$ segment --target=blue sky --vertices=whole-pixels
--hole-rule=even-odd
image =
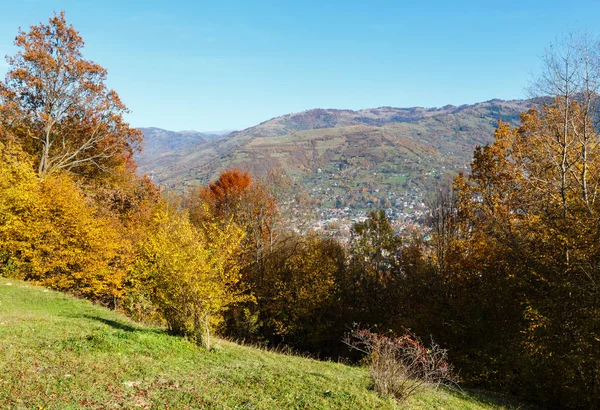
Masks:
[[[346,0],[260,1],[148,1],[68,1],[23,0],[3,1],[0,17],[0,55],[16,53],[12,43],[18,29],[47,21],[54,11],[65,10],[67,18],[87,41],[83,55],[108,69],[108,81],[132,111],[127,118],[135,126],[153,126],[176,130],[191,129],[202,130],[241,129],[283,114],[314,108],[343,108],[356,109],[383,106],[437,106],[478,102],[496,98],[510,99],[525,97],[524,89],[540,67],[539,57],[549,43],[562,33],[586,26],[593,34],[600,16],[600,2],[568,1],[358,1]],[[7,65],[0,61],[0,75],[4,75]]]

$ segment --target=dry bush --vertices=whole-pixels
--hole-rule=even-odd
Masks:
[[[356,329],[346,336],[343,342],[351,348],[365,353],[374,387],[377,392],[383,395],[393,397],[400,401],[404,401],[426,386],[438,387],[442,385],[448,386],[455,385],[457,381],[447,360],[447,352],[432,341],[430,348],[425,346],[412,332],[402,336],[391,335],[390,337],[372,332],[367,329]]]

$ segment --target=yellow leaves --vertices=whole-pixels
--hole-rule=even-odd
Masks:
[[[500,123],[493,144],[476,150],[472,166],[473,172],[468,180],[461,176],[455,179],[454,187],[457,193],[458,223],[464,240],[454,240],[456,252],[450,259],[449,287],[458,297],[479,294],[484,312],[497,310],[499,319],[489,324],[506,330],[508,338],[502,342],[507,349],[520,348],[512,354],[524,358],[524,368],[539,370],[539,364],[553,371],[577,368],[586,360],[598,361],[598,351],[590,342],[597,332],[598,278],[598,240],[600,229],[598,193],[600,164],[600,133],[578,104],[558,98],[550,104],[523,114],[521,127],[516,130]],[[569,381],[574,387],[587,377],[583,372],[578,382]],[[495,295],[504,293],[506,297],[494,300]],[[510,357],[508,362],[511,367],[515,357]]]
[[[31,220],[36,216],[39,203],[37,195],[39,188],[37,179],[26,160],[27,156],[15,145],[8,140],[4,143],[0,142],[0,262],[3,262],[2,274],[12,276],[21,276],[19,269],[21,260],[15,260],[11,255],[18,254],[26,254],[30,247],[28,241],[31,229],[35,227]],[[25,160],[19,161],[21,154]]]
[[[0,143],[0,253],[3,274],[36,281],[44,285],[108,302],[121,295],[125,273],[123,267],[119,265],[123,243],[114,225],[109,219],[97,217],[94,209],[67,175],[58,175],[40,182],[27,160],[19,160],[18,156],[24,155],[17,147]]]
[[[186,215],[166,203],[156,211],[154,218],[154,226],[143,241],[138,244],[139,255],[136,266],[136,272],[140,277],[139,281],[147,283],[147,291],[162,312],[171,330],[177,333],[182,333],[205,343],[212,328],[220,322],[223,310],[229,305],[243,298],[233,288],[240,278],[238,268],[229,262],[243,236],[242,230],[232,223],[221,224],[207,219],[199,229],[193,226]]]
[[[524,315],[527,322],[527,327],[522,332],[524,336],[523,344],[526,348],[528,353],[532,355],[550,356],[553,354],[547,348],[542,340],[547,336],[548,330],[551,326],[551,320],[543,315],[540,311],[531,306],[527,306],[524,311]]]
[[[344,255],[338,244],[316,236],[303,237],[291,235],[275,245],[273,249],[266,255],[262,271],[253,272],[254,276],[249,285],[251,290],[255,292],[266,325],[277,335],[296,342],[315,343],[325,336],[318,332],[328,327],[327,316],[333,309],[336,292],[336,276],[344,261]]]
[[[108,303],[124,296],[126,281],[130,294],[139,291],[146,281],[154,299],[175,330],[196,336],[203,325],[207,332],[218,322],[223,308],[242,297],[231,289],[240,279],[239,270],[231,260],[244,236],[244,231],[230,221],[214,221],[205,209],[195,228],[187,216],[167,205],[159,206],[160,191],[148,180],[139,180],[132,176],[135,165],[132,159],[133,151],[142,141],[141,131],[130,128],[121,116],[128,110],[115,92],[105,87],[106,70],[97,64],[82,58],[83,41],[76,30],[66,22],[64,12],[53,16],[48,23],[30,27],[28,32],[20,31],[15,42],[20,51],[8,60],[11,66],[4,82],[0,82],[0,268],[3,274],[17,276]],[[219,198],[230,201],[231,192],[248,187],[235,179],[219,187]],[[255,201],[262,207],[253,206],[251,210],[263,217],[257,230],[263,233],[269,229],[264,214],[270,203]],[[9,127],[12,135],[9,139],[2,127]],[[74,181],[73,171],[77,171],[79,185]]]
[[[122,295],[125,271],[119,262],[122,256],[122,250],[127,248],[124,239],[120,236],[116,224],[109,219],[97,216],[92,205],[88,203],[76,186],[65,174],[45,179],[41,185],[40,224],[37,228],[37,232],[43,240],[34,242],[35,248],[35,256],[31,262],[29,278],[59,289],[77,293],[107,302]]]

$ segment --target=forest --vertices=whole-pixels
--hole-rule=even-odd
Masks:
[[[600,157],[599,106],[600,68],[597,45],[584,36],[571,39],[544,56],[545,70],[534,86],[541,103],[521,115],[521,126],[514,127],[499,121],[493,143],[475,149],[469,174],[462,174],[430,194],[427,225],[409,237],[397,234],[383,211],[373,210],[366,221],[353,224],[348,243],[292,227],[285,200],[286,176],[275,172],[263,179],[233,168],[222,173],[213,183],[180,193],[169,192],[137,173],[133,154],[142,147],[142,134],[123,119],[128,110],[115,91],[106,86],[106,69],[82,56],[83,39],[61,12],[47,22],[18,33],[14,43],[20,50],[7,60],[10,66],[5,81],[0,82],[0,274],[68,292],[122,312],[141,322],[158,323],[210,350],[215,334],[240,342],[271,346],[282,346],[323,359],[357,360],[343,339],[352,329],[363,328],[382,335],[411,333],[422,340],[432,340],[448,351],[448,357],[463,385],[511,394],[545,407],[600,408]]]

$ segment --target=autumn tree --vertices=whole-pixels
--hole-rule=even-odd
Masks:
[[[184,202],[185,208],[189,210],[191,222],[200,227],[204,220],[213,218],[225,224],[233,221],[244,230],[245,234],[239,248],[238,262],[241,267],[245,282],[253,282],[252,288],[260,287],[264,282],[264,270],[263,263],[265,255],[271,250],[275,241],[275,228],[279,218],[277,202],[269,187],[259,181],[253,179],[249,173],[233,169],[223,172],[215,182],[211,182],[208,186],[194,189],[186,195]]]
[[[434,263],[439,274],[443,274],[448,266],[448,258],[453,243],[457,237],[458,233],[456,218],[456,194],[452,188],[450,183],[437,188],[435,192],[426,198],[426,205],[430,212],[427,221],[427,226],[430,230],[431,239],[429,242],[434,251],[433,263]]]
[[[364,270],[370,274],[381,279],[385,278],[397,263],[400,249],[401,241],[399,236],[394,230],[388,218],[383,210],[371,211],[369,217],[365,221],[356,223],[352,226],[351,233],[351,245],[355,263],[364,265]]]
[[[557,40],[544,55],[542,74],[534,85],[534,91],[552,97],[551,101],[524,116],[519,142],[521,147],[515,157],[524,173],[525,187],[534,194],[529,213],[539,216],[539,229],[531,229],[531,235],[537,243],[534,281],[540,284],[531,295],[531,304],[527,314],[530,324],[526,333],[530,356],[540,367],[536,370],[550,379],[560,368],[563,373],[562,386],[553,380],[549,382],[560,392],[562,402],[597,408],[600,404],[600,346],[599,337],[600,275],[597,245],[600,224],[598,195],[600,164],[600,46],[599,39],[586,32],[575,32]]]
[[[99,216],[96,210],[68,175],[57,173],[41,182],[31,167],[32,159],[8,138],[5,143],[0,143],[0,253],[1,271],[3,275],[29,280],[59,290],[66,291],[98,301],[114,307],[123,295],[127,268],[124,263],[127,243],[119,234],[116,221]]]
[[[235,169],[231,169],[220,174],[219,178],[215,181],[188,196],[188,201],[194,201],[194,198],[200,198],[202,203],[206,204],[214,215],[225,220],[231,218],[246,230],[247,249],[252,249],[255,264],[259,260],[262,250],[273,242],[273,230],[277,212],[276,198],[271,194],[268,186],[253,179],[249,173]],[[198,213],[198,205],[192,207],[192,217]],[[204,209],[200,205],[200,210]]]
[[[279,241],[265,257],[264,285],[256,289],[255,296],[260,307],[259,314],[262,336],[267,340],[276,344],[283,343],[303,351],[311,351],[322,355],[333,354],[345,330],[341,315],[342,309],[340,302],[340,278],[344,275],[346,266],[346,254],[342,246],[333,239],[323,238],[313,234],[303,236],[289,232],[284,240]]]
[[[33,241],[34,258],[26,278],[60,290],[71,292],[91,299],[100,301],[114,308],[124,293],[125,281],[128,270],[128,251],[131,244],[121,234],[118,222],[110,217],[102,217],[94,206],[68,175],[57,174],[44,180],[41,184],[42,211],[39,228],[36,233],[40,238]]]
[[[559,96],[538,108],[522,114],[522,126],[516,129],[500,122],[493,144],[475,149],[470,177],[457,177],[454,187],[457,193],[457,226],[463,237],[454,243],[454,265],[446,277],[449,290],[453,289],[451,307],[456,305],[454,329],[468,329],[468,335],[478,335],[472,350],[487,353],[478,357],[467,351],[461,353],[467,361],[461,363],[475,380],[513,388],[549,405],[593,407],[597,405],[600,363],[598,336],[598,283],[600,279],[597,239],[599,235],[598,202],[594,200],[595,189],[584,190],[595,186],[595,171],[600,164],[594,144],[587,144],[585,150],[577,136],[586,122],[588,142],[598,140],[591,119],[575,98],[565,107],[565,97]],[[481,295],[482,301],[475,306],[468,302],[473,291]],[[453,343],[464,342],[466,334],[457,331]],[[565,112],[570,120],[565,123]]]
[[[211,348],[211,335],[222,319],[223,310],[229,305],[244,298],[235,286],[240,279],[239,267],[230,263],[243,236],[243,231],[232,223],[225,224],[205,219],[198,228],[191,224],[186,214],[166,203],[157,209],[154,215],[154,223],[145,239],[138,243],[138,256],[136,264],[136,273],[137,279],[161,312],[171,332],[187,336],[207,348]]]
[[[7,58],[10,67],[4,82],[0,82],[0,120],[20,141],[25,151],[34,156],[38,173],[43,178],[60,170],[66,170],[88,175],[130,164],[133,150],[139,146],[142,136],[140,131],[131,128],[122,118],[127,109],[115,91],[108,89],[105,84],[106,70],[97,64],[82,57],[83,40],[77,31],[66,21],[64,11],[50,18],[49,23],[30,27],[28,32],[20,31],[14,42],[20,50],[16,55]]]
[[[464,372],[469,382],[495,388],[516,383],[515,357],[519,357],[522,331],[525,325],[522,308],[523,298],[522,288],[528,254],[525,238],[518,233],[528,231],[525,227],[530,216],[524,211],[528,199],[523,196],[521,175],[513,160],[513,150],[518,131],[499,121],[493,144],[475,149],[469,177],[459,175],[454,181],[454,199],[450,199],[452,212],[444,217],[446,229],[441,229],[439,220],[434,220],[430,245],[436,250],[434,254],[435,274],[432,288],[433,302],[438,309],[432,327],[437,329],[436,338],[449,346],[453,363]],[[437,258],[443,253],[443,263]]]
[[[201,189],[199,195],[212,209],[219,216],[230,216],[238,211],[244,196],[249,189],[252,183],[252,178],[250,174],[236,169],[231,169],[221,173],[215,182],[210,182],[208,186]]]
[[[400,273],[400,255],[402,250],[400,237],[394,230],[388,218],[383,210],[371,211],[369,217],[365,221],[354,224],[351,229],[351,236],[349,244],[349,284],[348,305],[356,311],[354,320],[371,325],[385,321],[391,311],[389,303],[393,284]]]
[[[554,172],[558,173],[559,177],[562,215],[563,219],[567,217],[568,210],[568,191],[576,186],[579,195],[590,212],[597,196],[598,174],[594,168],[598,149],[598,126],[600,119],[600,51],[599,40],[586,31],[576,31],[560,37],[548,47],[543,56],[542,72],[532,85],[530,91],[533,96],[553,99],[552,103],[545,106],[546,114],[540,118],[547,128],[547,132],[538,135],[537,143],[546,146],[552,157]]]
[[[38,181],[32,167],[32,160],[7,134],[0,124],[0,175],[0,272],[3,276],[16,277],[21,275],[21,269],[26,260],[19,257],[28,246],[28,242],[36,237],[35,228],[37,224],[31,223],[37,220],[41,204],[40,198],[37,194],[39,190]]]

